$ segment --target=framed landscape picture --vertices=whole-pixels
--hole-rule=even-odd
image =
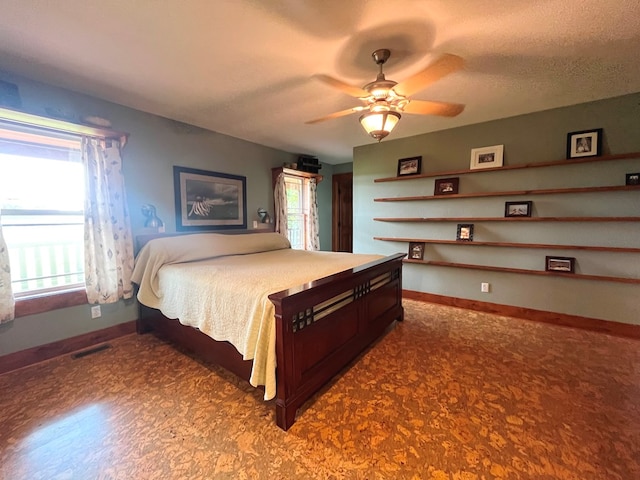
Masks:
[[[223,229],[245,229],[247,224],[246,201],[246,177],[183,167],[173,166],[176,215],[176,231],[199,231]]]
[[[525,201],[517,202],[505,202],[505,217],[530,217],[532,208],[532,201]]]
[[[422,156],[417,156],[415,157],[406,158],[398,160],[397,176],[401,176],[416,175],[421,173],[421,164]]]
[[[472,149],[471,154],[470,169],[478,169],[502,167],[503,163],[504,145],[497,145],[493,146]]]
[[[626,174],[625,179],[625,184],[628,185],[640,185],[640,172],[636,173],[630,173]]]
[[[569,273],[575,273],[575,257],[567,257],[545,256],[545,270],[547,271]]]
[[[434,195],[448,195],[457,194],[459,190],[459,177],[454,177],[452,178],[436,179],[434,185]]]

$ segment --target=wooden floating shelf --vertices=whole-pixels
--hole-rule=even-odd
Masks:
[[[549,276],[573,279],[589,280],[613,282],[631,284],[640,284],[640,279],[631,278],[581,274],[573,273],[566,273],[524,269],[490,266],[457,263],[440,261],[429,261],[408,259],[404,259],[403,263],[411,263],[428,265],[459,268],[520,274]]]
[[[323,179],[323,175],[319,173],[308,172],[296,169],[293,169],[285,167],[272,167],[272,175],[274,183],[275,180],[280,173],[283,173],[287,175],[300,177],[305,178],[315,178],[320,183]]]
[[[373,218],[374,221],[391,222],[410,222],[414,223],[425,222],[635,222],[640,221],[640,217],[632,217],[460,217],[456,218],[446,217],[419,218],[411,217],[400,218],[386,217],[388,218],[381,217]]]
[[[484,197],[507,196],[538,195],[547,194],[562,194],[577,193],[600,192],[627,191],[640,191],[640,185],[618,185],[616,186],[580,187],[545,189],[505,191],[495,192],[487,192],[460,194],[438,195],[399,197],[375,198],[374,201],[381,202],[415,201],[434,200],[447,200],[465,198],[475,198]]]
[[[485,246],[515,248],[544,249],[579,250],[625,253],[640,253],[640,248],[626,247],[611,247],[595,246],[573,245],[545,244],[520,243],[498,242],[463,241],[447,240],[418,239],[408,238],[385,237],[372,237],[376,240],[399,242],[416,242],[428,244],[456,245],[459,246]]]
[[[425,178],[442,177],[447,176],[502,171],[530,168],[534,168],[560,166],[597,162],[602,162],[615,160],[640,158],[640,152],[629,153],[577,159],[530,163],[519,165],[509,165],[500,167],[483,169],[466,169],[445,171],[415,175],[390,177],[374,179],[374,182],[387,182],[411,180]]]

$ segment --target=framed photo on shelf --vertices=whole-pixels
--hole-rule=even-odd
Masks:
[[[475,148],[471,150],[471,156],[470,169],[474,169],[495,168],[503,166],[503,161],[504,145],[494,145],[496,146],[491,146],[479,148]]]
[[[597,129],[573,132],[568,133],[567,138],[567,159],[587,157],[600,156],[602,153],[602,141],[603,131],[602,127]]]
[[[545,270],[553,272],[574,273],[575,271],[575,257],[566,257],[546,256],[545,261]]]
[[[456,241],[473,241],[474,224],[457,224],[457,230]]]
[[[246,200],[246,177],[183,167],[173,166],[176,216],[176,231],[201,231],[223,229],[246,229],[247,223]]]
[[[434,185],[434,195],[448,195],[457,194],[459,190],[459,177],[451,177],[453,178],[436,179]]]
[[[408,258],[416,260],[423,260],[424,256],[425,242],[410,242],[409,247]]]
[[[421,173],[421,163],[422,157],[420,156],[412,157],[398,160],[397,176],[399,177],[402,176],[417,175]]]
[[[626,174],[626,179],[625,184],[628,185],[640,185],[640,172],[638,173],[632,173]]]
[[[532,210],[532,201],[525,201],[517,202],[505,202],[505,217],[530,217]]]

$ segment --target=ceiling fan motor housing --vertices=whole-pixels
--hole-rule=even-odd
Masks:
[[[389,58],[391,53],[390,50],[386,49],[378,49],[378,50],[373,51],[372,56],[376,64],[381,65],[385,63]]]
[[[367,84],[362,89],[369,92],[372,97],[374,102],[381,100],[389,99],[391,91],[397,82],[390,80],[386,80],[383,70],[383,64],[389,59],[391,52],[387,49],[378,49],[371,54],[376,64],[380,66],[380,70],[375,81]]]

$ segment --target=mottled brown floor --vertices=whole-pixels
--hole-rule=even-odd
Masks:
[[[500,317],[405,300],[406,319],[307,406],[287,434],[275,426],[273,404],[262,402],[260,393],[217,368],[208,368],[149,335],[125,337],[111,343],[110,349],[75,361],[68,356],[0,376],[0,478],[5,479],[292,479],[427,479],[442,480],[521,479],[640,480],[640,342],[601,334]]]

